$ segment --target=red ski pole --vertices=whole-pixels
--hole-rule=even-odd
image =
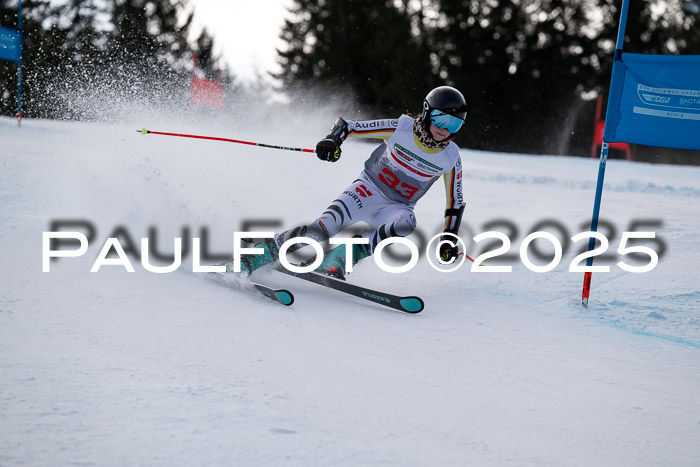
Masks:
[[[473,263],[474,263],[474,259],[470,257],[470,256],[463,252],[460,252],[459,255],[463,255],[467,259]],[[479,266],[484,266],[484,264],[479,264]]]
[[[285,150],[307,152],[312,153],[316,152],[312,149],[300,148],[272,145],[261,143],[238,140],[227,138],[205,136],[197,135],[173,133],[153,131],[144,128],[136,131],[144,135],[150,134],[170,136],[201,139],[236,143],[268,148]]]

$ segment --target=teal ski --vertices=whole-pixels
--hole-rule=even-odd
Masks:
[[[257,283],[253,283],[256,290],[262,295],[285,306],[291,306],[294,302],[294,298],[293,293],[286,289],[274,289],[265,285]]]
[[[372,302],[400,311],[413,314],[421,312],[424,308],[424,303],[422,299],[416,296],[398,296],[348,283],[344,281],[314,272],[302,273],[291,272],[279,264],[276,269],[282,273],[308,281]]]
[[[238,290],[254,292],[262,296],[286,306],[291,306],[294,302],[294,296],[292,292],[286,289],[275,289],[263,284],[257,283],[252,281],[246,277],[242,277],[236,273],[210,273],[212,278],[222,284]]]

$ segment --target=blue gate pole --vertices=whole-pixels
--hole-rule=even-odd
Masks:
[[[18,125],[22,124],[21,123],[22,113],[22,54],[23,32],[22,9],[22,0],[19,0],[18,15],[19,48],[18,71],[18,80],[17,103],[17,113]]]
[[[613,69],[606,113],[605,125],[607,125],[609,120],[608,115],[611,111],[618,111],[612,103],[617,101],[615,94],[618,88],[619,73],[615,73],[616,66],[620,66],[616,62],[622,62],[622,55],[628,11],[629,0],[623,0],[621,11],[615,52],[613,62]],[[608,153],[608,144],[604,136],[601,147],[601,153],[593,212],[590,231],[597,231],[604,179]],[[589,300],[592,271],[586,271],[584,277],[582,296],[582,306],[587,307]],[[595,240],[592,236],[589,240],[588,249],[589,252],[595,248]],[[587,259],[586,266],[590,268],[594,262],[592,256]]]

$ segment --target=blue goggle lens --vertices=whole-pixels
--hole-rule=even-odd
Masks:
[[[464,120],[454,116],[445,113],[436,109],[431,112],[430,120],[432,124],[441,129],[447,129],[451,133],[456,133],[460,129],[464,122]]]

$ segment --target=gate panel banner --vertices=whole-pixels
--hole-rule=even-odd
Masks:
[[[606,142],[622,142],[662,147],[685,149],[700,149],[700,55],[657,55],[622,53],[621,60],[614,61],[612,85],[604,137]]]
[[[5,60],[18,62],[20,60],[21,50],[21,35],[16,31],[0,26],[0,60]]]

